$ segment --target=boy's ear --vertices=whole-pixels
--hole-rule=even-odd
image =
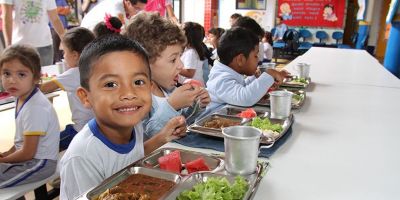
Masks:
[[[85,107],[89,109],[91,108],[91,106],[88,95],[88,91],[82,87],[79,87],[76,92],[81,102],[84,106]]]
[[[242,54],[240,54],[234,57],[236,58],[233,59],[236,59],[236,62],[239,67],[241,67],[245,65],[247,59],[246,58],[244,55],[245,54],[240,53]]]

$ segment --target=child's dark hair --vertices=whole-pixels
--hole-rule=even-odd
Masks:
[[[230,18],[235,19],[237,19],[243,17],[242,15],[238,13],[235,13],[231,15]]]
[[[86,45],[93,41],[95,37],[93,33],[88,29],[83,27],[76,27],[71,29],[70,29],[65,33],[63,37],[62,44],[66,46],[70,50],[78,52],[80,54]]]
[[[177,45],[181,46],[183,48],[186,43],[186,38],[183,32],[177,25],[170,21],[162,17],[156,12],[142,12],[132,17],[130,23],[126,29],[125,35],[129,38],[137,41],[145,48],[148,53],[149,58],[151,62],[155,62],[156,59],[168,46]]]
[[[104,35],[113,34],[120,34],[121,29],[122,25],[123,25],[121,21],[118,17],[110,16],[106,16],[104,20],[104,22],[100,22],[94,27],[93,31],[96,37],[100,37]]]
[[[268,42],[272,47],[273,44],[272,33],[268,31],[265,31],[264,37],[266,38],[266,42]]]
[[[32,71],[34,80],[40,80],[41,74],[41,68],[40,57],[38,53],[34,48],[26,45],[22,45],[18,44],[10,46],[4,50],[1,56],[0,61],[0,69],[2,68],[4,63],[11,61],[15,59],[17,60],[23,65],[27,67]]]
[[[259,40],[257,36],[252,32],[250,30],[239,27],[235,27],[225,32],[220,39],[218,49],[217,47],[217,52],[220,59],[220,62],[228,66],[237,55],[242,54],[247,58],[252,50],[259,44]]]
[[[223,28],[212,28],[207,32],[214,35],[218,38],[220,38],[225,31]]]
[[[89,90],[89,80],[95,64],[101,57],[109,53],[120,51],[129,51],[135,54],[141,58],[147,67],[149,71],[149,79],[151,74],[150,72],[149,61],[148,56],[146,51],[140,44],[135,41],[120,35],[111,35],[107,36],[104,36],[96,39],[84,48],[82,52],[79,60],[80,82],[82,87]]]
[[[247,16],[245,16],[240,18],[231,26],[234,27],[241,27],[247,29],[251,31],[255,34],[260,38],[262,38],[264,34],[264,31],[258,23],[253,19]]]
[[[205,53],[202,47],[202,43],[205,35],[204,29],[200,24],[193,22],[186,22],[184,25],[184,29],[187,40],[187,46],[194,48],[199,56],[200,60],[204,60],[205,58]]]

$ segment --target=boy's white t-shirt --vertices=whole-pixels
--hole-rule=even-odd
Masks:
[[[201,61],[195,49],[191,48],[186,48],[181,57],[181,59],[184,65],[184,69],[194,69],[196,70],[194,76],[190,79],[194,79],[202,82],[204,86],[203,73],[203,68],[202,70],[203,65],[203,61]],[[183,76],[180,76],[179,82],[182,83],[188,78]]]
[[[134,127],[134,138],[127,144],[122,145],[114,144],[101,133],[95,120],[96,119],[92,119],[84,127],[74,138],[61,160],[61,168],[60,172],[61,178],[61,188],[60,199],[63,200],[74,199],[85,192],[101,183],[104,180],[130,164],[144,157],[143,132],[143,126],[141,122]]]
[[[264,48],[264,54],[263,58],[265,59],[272,60],[273,56],[273,48],[268,42],[264,42],[263,44]]]
[[[47,98],[41,91],[36,88],[32,94],[33,95],[27,98],[25,102],[20,109],[16,114],[16,133],[14,139],[14,144],[17,150],[22,149],[24,140],[24,136],[40,136],[39,141],[36,152],[33,158],[38,159],[44,159],[57,160],[58,156],[59,148],[59,144],[60,138],[59,133],[60,129],[57,114],[54,109],[52,105]]]
[[[0,0],[0,3],[8,4],[14,7],[13,17],[12,44],[23,44],[30,45],[34,47],[43,47],[48,46],[52,44],[52,38],[49,26],[49,20],[47,11],[57,9],[56,4],[54,0],[29,0],[31,1],[23,0]]]
[[[74,122],[73,126],[76,131],[79,132],[90,119],[94,118],[94,114],[91,109],[85,108],[78,97],[76,93],[77,90],[80,85],[80,73],[78,67],[69,68],[69,69],[54,79],[53,80],[61,89],[67,92],[68,100],[70,105],[70,109],[72,114],[72,121]]]

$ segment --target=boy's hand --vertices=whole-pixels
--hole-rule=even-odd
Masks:
[[[168,122],[160,132],[160,134],[164,135],[165,141],[165,143],[169,142],[173,140],[178,139],[186,135],[186,121],[184,117],[182,116],[178,116],[169,120]]]
[[[199,88],[201,89],[200,96],[199,94],[198,98],[200,101],[200,107],[203,108],[207,106],[210,102],[211,101],[208,91],[204,88]]]
[[[274,78],[277,83],[278,81],[278,84],[282,84],[283,81],[285,77],[284,78],[283,74],[280,74],[282,73],[278,71],[273,69],[269,69],[268,68],[267,73],[270,75]]]
[[[201,88],[199,87],[193,87],[193,86],[189,84],[185,84],[180,87],[176,88],[168,98],[169,103],[174,109],[178,110],[187,107],[191,106],[196,100],[197,98],[201,93]]]
[[[282,71],[279,71],[282,76],[284,77],[288,77],[292,76],[291,73],[284,69],[280,70]]]
[[[256,70],[254,75],[257,79],[261,74],[261,71],[258,67],[257,70]]]

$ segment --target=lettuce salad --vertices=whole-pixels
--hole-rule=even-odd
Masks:
[[[228,180],[224,177],[212,177],[208,178],[206,182],[195,184],[191,190],[186,190],[181,193],[177,198],[177,200],[242,200],[249,187],[248,184],[244,178],[240,176],[236,176],[233,184],[230,184]]]
[[[276,124],[272,124],[270,120],[268,118],[262,119],[260,117],[256,117],[252,119],[251,126],[258,128],[264,131],[264,130],[268,130],[279,133],[283,131],[283,127],[282,125],[278,123]]]

